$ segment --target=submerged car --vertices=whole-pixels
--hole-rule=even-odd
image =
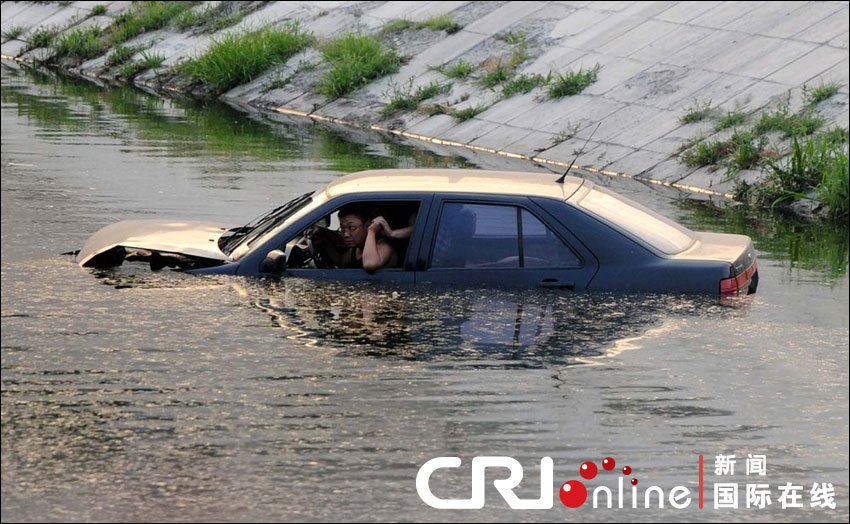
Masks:
[[[76,256],[81,267],[108,267],[135,260],[146,261],[154,269],[170,267],[192,273],[295,277],[321,279],[398,281],[416,283],[534,286],[586,290],[705,293],[731,295],[755,293],[758,283],[757,259],[750,238],[742,235],[694,232],[637,203],[585,179],[532,173],[453,169],[408,170],[390,169],[361,172],[345,176],[314,192],[297,197],[244,226],[188,221],[149,220],[120,222],[101,229],[91,237]],[[310,232],[321,228],[330,232],[339,230],[339,209],[353,206],[371,210],[371,217],[382,216],[393,230],[407,230],[403,238],[385,238],[394,247],[394,264],[373,271],[336,265],[312,245]]]

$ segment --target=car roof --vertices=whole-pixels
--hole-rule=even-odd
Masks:
[[[328,198],[332,198],[347,194],[393,192],[434,192],[533,196],[554,198],[565,201],[582,185],[583,179],[576,177],[566,177],[563,184],[557,183],[558,174],[464,169],[383,169],[359,172],[345,176],[329,184],[325,189]]]

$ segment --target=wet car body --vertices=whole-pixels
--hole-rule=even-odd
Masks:
[[[318,279],[391,281],[421,284],[450,284],[543,287],[583,290],[707,293],[730,295],[756,292],[759,271],[752,243],[745,235],[693,232],[625,198],[582,178],[568,177],[560,184],[553,175],[456,169],[452,170],[373,170],[345,176],[318,191],[298,197],[243,227],[230,227],[220,224],[180,221],[128,221],[110,225],[93,235],[76,257],[82,267],[110,267],[128,260],[149,261],[152,268],[172,267],[192,273],[258,276],[269,275]],[[369,272],[359,269],[327,269],[286,267],[287,248],[303,231],[346,204],[414,202],[418,210],[413,231],[400,266]],[[454,229],[467,231],[461,242],[456,237],[454,252],[513,254],[479,263],[439,263],[438,252]]]

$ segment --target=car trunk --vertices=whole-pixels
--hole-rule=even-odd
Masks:
[[[721,261],[729,263],[729,275],[718,282],[720,293],[726,295],[748,294],[755,293],[758,283],[758,274],[757,259],[751,239],[747,236],[731,234],[699,232],[694,232],[695,242],[687,249],[677,254],[673,258],[683,260]]]

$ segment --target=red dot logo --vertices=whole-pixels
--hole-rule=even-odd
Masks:
[[[613,470],[616,464],[614,459],[611,457],[606,457],[602,462],[602,464],[603,468],[607,471],[609,471]]]
[[[638,479],[636,478],[632,478],[631,480],[631,484],[634,486],[636,486],[638,483]]]
[[[580,475],[584,478],[589,480],[594,478],[597,474],[598,470],[596,464],[590,461],[588,461],[583,463],[580,467]]]
[[[626,475],[626,476],[631,474],[632,470],[629,466],[624,466],[622,470],[624,475]]]
[[[571,508],[578,508],[587,500],[587,490],[583,483],[579,481],[572,480],[563,484],[559,492],[559,498],[564,505]]]

